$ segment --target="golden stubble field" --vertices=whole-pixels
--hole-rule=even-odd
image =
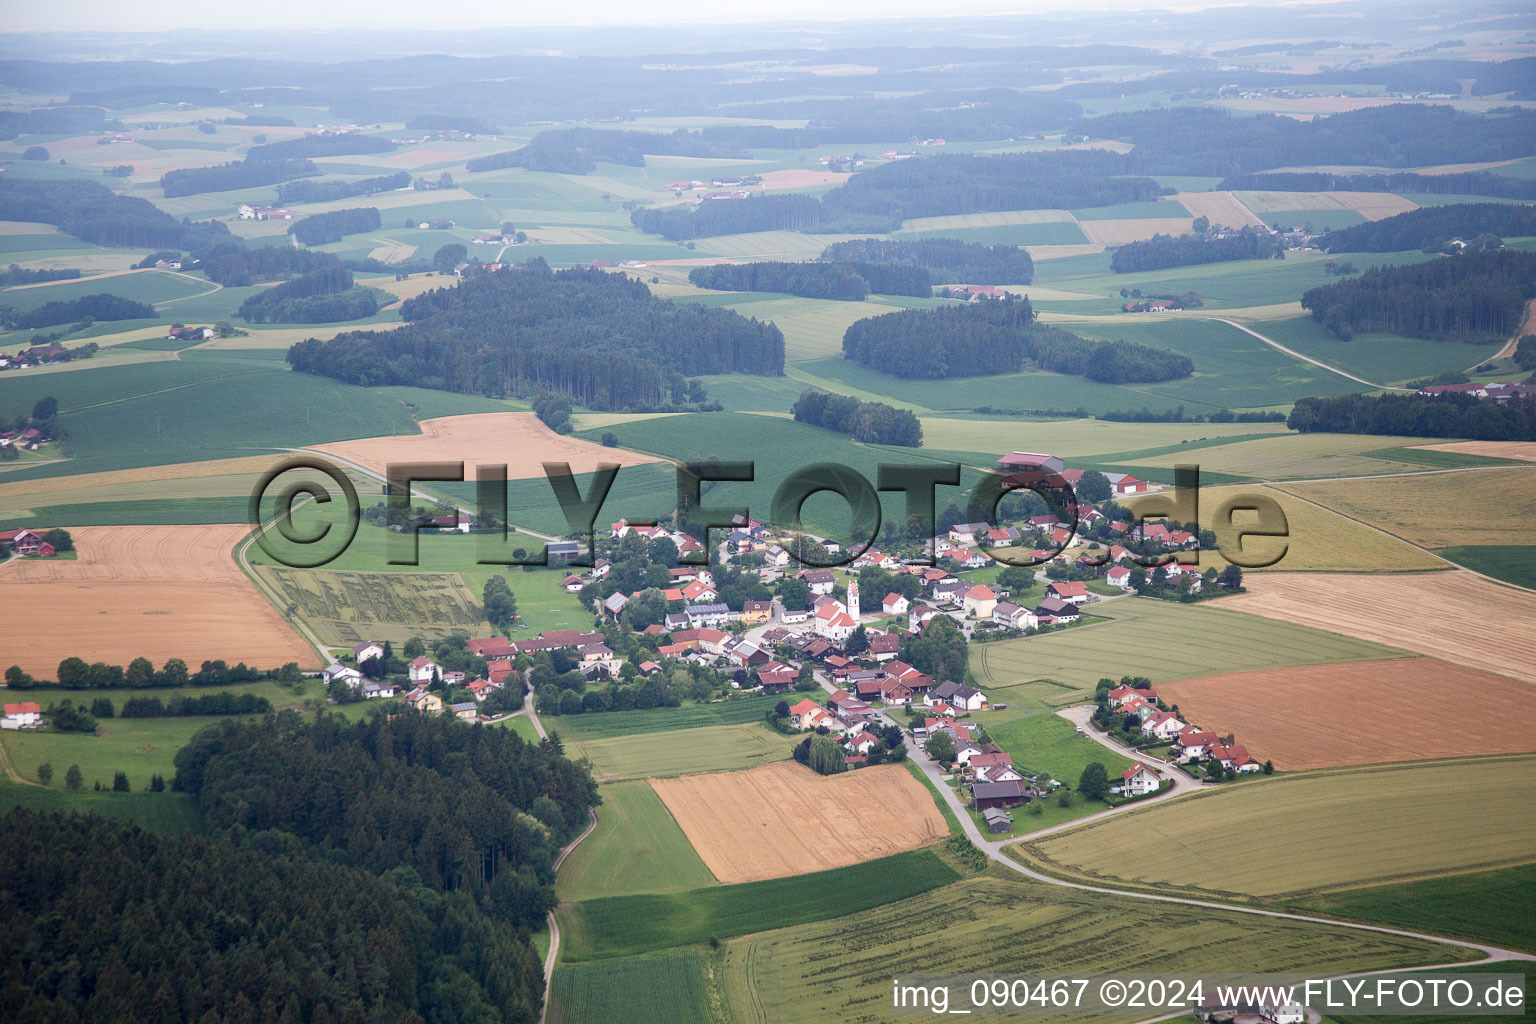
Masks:
[[[1349,573],[1266,574],[1249,576],[1245,582],[1248,592],[1223,598],[1221,608],[1278,619],[1393,646],[1453,663],[1525,681],[1536,680],[1536,593],[1495,583],[1462,569],[1442,572],[1383,576]]]
[[[79,554],[76,560],[20,560],[0,568],[0,607],[26,612],[26,628],[8,630],[5,661],[41,678],[52,678],[60,661],[72,655],[119,665],[143,655],[158,664],[177,656],[193,666],[216,659],[270,669],[294,660],[304,667],[319,667],[320,659],[234,565],[232,550],[249,529],[240,525],[88,527],[70,530]]]
[[[473,414],[422,420],[422,434],[371,438],[318,445],[317,449],[385,474],[390,463],[421,462],[465,462],[466,478],[472,478],[477,465],[507,464],[507,479],[537,478],[543,475],[542,462],[568,462],[574,474],[592,473],[602,461],[626,466],[657,462],[658,458],[554,433],[531,412]]]
[[[795,762],[782,762],[749,770],[653,779],[650,783],[718,881],[728,884],[811,873],[879,858],[934,843],[947,835],[947,825],[926,788],[899,765],[882,765],[825,777]]]
[[[1257,760],[1271,759],[1277,768],[1292,770],[1490,754],[1521,753],[1536,750],[1536,686],[1474,669],[1422,657],[1244,671],[1188,679],[1158,686],[1164,700],[1177,703],[1185,718],[1222,735],[1231,733]]]

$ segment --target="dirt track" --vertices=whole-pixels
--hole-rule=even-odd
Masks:
[[[1528,724],[1536,719],[1536,687],[1497,675],[1426,658],[1268,669],[1207,676],[1158,686],[1164,699],[1177,703],[1187,718],[1222,735],[1233,733],[1257,760],[1272,759],[1278,768],[1293,770],[1536,750],[1536,738]]]
[[[796,762],[782,762],[749,770],[650,780],[652,785],[716,879],[727,884],[802,874],[868,861],[935,842],[947,834],[947,825],[924,786],[898,765],[881,765],[832,776],[821,776]]]

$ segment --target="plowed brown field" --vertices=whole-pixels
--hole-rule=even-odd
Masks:
[[[1221,607],[1283,620],[1390,645],[1450,662],[1526,681],[1536,680],[1536,594],[1499,585],[1465,571],[1383,576],[1344,573],[1254,574],[1245,581],[1248,592],[1223,599]]]
[[[465,463],[466,479],[472,479],[477,465],[506,464],[509,480],[542,477],[544,461],[568,462],[574,474],[592,473],[600,462],[614,462],[626,466],[659,461],[654,457],[602,446],[584,440],[554,433],[531,412],[474,414],[423,420],[420,435],[381,437],[325,444],[316,447],[384,474],[389,463],[449,461]]]
[[[1158,686],[1163,699],[1177,703],[1186,718],[1223,735],[1230,733],[1258,760],[1271,759],[1277,767],[1291,770],[1536,750],[1536,738],[1528,724],[1536,720],[1536,686],[1428,658],[1401,659],[1257,670],[1192,678]]]
[[[319,667],[318,657],[234,565],[231,551],[248,529],[243,526],[149,526],[80,528],[71,531],[79,553],[78,560],[21,560],[0,568],[0,606],[26,616],[25,628],[8,630],[5,661],[41,678],[53,678],[59,662],[69,656],[124,665],[140,655],[159,663],[176,656],[194,666],[211,658],[272,669],[292,660],[305,667]]]
[[[709,869],[720,882],[730,884],[820,871],[870,860],[933,843],[947,835],[947,825],[924,786],[899,766],[885,765],[824,777],[795,762],[782,762],[749,770],[654,779],[650,782]]]

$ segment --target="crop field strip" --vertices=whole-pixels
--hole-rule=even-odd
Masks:
[[[471,633],[489,628],[480,607],[458,573],[366,573],[295,569],[261,566],[255,569],[320,637],[328,645],[350,647],[365,640],[403,642],[416,635],[428,640],[443,639],[455,631]]]
[[[594,777],[600,782],[669,777],[694,773],[752,768],[789,758],[793,740],[771,730],[759,722],[705,726],[688,729],[591,738],[572,737],[565,743],[573,758],[589,760]],[[549,718],[545,727],[559,729],[561,719]]]
[[[1037,680],[1051,680],[1080,687],[1089,694],[1099,678],[1139,674],[1160,683],[1188,677],[1247,669],[1374,660],[1402,656],[1403,652],[1378,644],[1228,610],[1234,598],[1224,598],[1215,605],[1184,605],[1143,598],[1120,598],[1099,608],[1090,604],[1088,612],[1104,619],[1039,636],[980,644],[973,650],[973,669],[988,689],[999,688],[1005,701],[1011,688]]]
[[[1258,760],[1272,759],[1277,768],[1290,770],[1536,751],[1536,737],[1528,727],[1536,718],[1536,685],[1427,658],[1404,658],[1386,661],[1259,670],[1188,679],[1161,686],[1163,701],[1178,704],[1185,718],[1221,735],[1231,734]],[[1436,693],[1455,698],[1438,703],[1434,728],[1423,729],[1423,703],[1401,699],[1406,693]]]
[[[1352,518],[1365,521],[1417,545],[1434,548],[1470,544],[1516,545],[1530,542],[1533,519],[1536,515],[1536,467],[1480,470],[1476,474],[1450,473],[1374,480],[1309,482],[1287,485],[1285,489],[1305,499],[1324,505]]]
[[[1536,757],[1506,756],[1414,765],[1331,770],[1251,781],[1122,814],[1009,849],[1062,876],[1238,900],[1304,897],[1330,890],[1412,880],[1527,863],[1536,857]]]
[[[651,892],[683,892],[715,884],[714,878],[656,792],[645,780],[606,784],[598,791],[602,800],[596,828],[562,864],[557,880],[559,898],[568,901]]]
[[[1072,975],[1124,969],[1124,949],[1137,949],[1137,973],[1165,975],[1192,971],[1238,971],[1252,969],[1252,943],[1263,946],[1267,970],[1302,969],[1324,973],[1392,965],[1430,964],[1457,959],[1457,952],[1433,943],[1315,925],[1069,891],[1005,877],[982,876],[849,917],[735,939],[727,943],[722,978],[730,1019],[768,1024],[876,1024],[889,1018],[891,974],[907,964],[926,972],[965,974],[984,963],[989,974],[1030,974],[1046,963],[1053,974]],[[1103,1018],[1118,1024],[1137,1019],[1127,1014]],[[952,1017],[917,1015],[908,1019],[929,1022]]]

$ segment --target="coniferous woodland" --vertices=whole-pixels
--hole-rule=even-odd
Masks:
[[[807,388],[792,407],[794,420],[845,434],[860,442],[920,448],[922,444],[921,421],[909,410],[898,409],[883,403],[861,401],[855,398]]]
[[[359,196],[406,188],[412,184],[409,172],[402,171],[394,174],[354,180],[317,181],[302,179],[286,182],[278,187],[277,196],[279,203],[294,203],[332,201]]]
[[[211,247],[195,252],[199,267],[213,281],[229,287],[242,287],[261,281],[286,278],[332,266],[341,267],[341,261],[334,254],[297,248],[286,245],[265,245],[247,246],[242,239],[229,238]]]
[[[932,292],[928,271],[911,264],[852,262],[765,262],[734,265],[723,264],[693,268],[689,280],[699,287],[731,291],[781,292],[805,297],[859,301],[871,293],[928,297]]]
[[[1117,247],[1110,258],[1113,272],[1122,273],[1250,259],[1283,258],[1284,241],[1262,229],[1245,227],[1238,232],[1221,237],[1197,234],[1186,234],[1176,237],[1158,233],[1148,240],[1130,242]]]
[[[1440,207],[1426,207],[1382,219],[1327,233],[1318,240],[1319,247],[1332,252],[1387,252],[1430,249],[1441,250],[1454,238],[1473,245],[1480,239],[1490,243],[1503,238],[1536,235],[1536,208],[1518,204],[1484,203],[1459,203]]]
[[[1321,398],[1299,398],[1286,422],[1291,429],[1306,432],[1333,432],[1428,437],[1528,441],[1536,440],[1536,400],[1528,399],[1497,402],[1460,394],[1430,396],[1394,394],[1371,396],[1354,394]]]
[[[595,170],[598,161],[635,166],[645,166],[644,154],[713,158],[744,158],[750,155],[739,146],[729,142],[706,139],[697,133],[681,129],[669,134],[641,131],[571,128],[540,132],[520,149],[475,158],[467,161],[466,170],[473,172],[515,167],[559,173],[586,174]]]
[[[1261,172],[1229,176],[1217,187],[1224,190],[1260,191],[1366,191],[1425,194],[1483,196],[1517,199],[1536,199],[1536,179],[1520,178],[1482,171],[1447,174],[1423,174],[1412,172],[1385,174],[1336,174],[1324,172]]]
[[[106,321],[152,318],[157,315],[153,306],[108,293],[99,293],[65,301],[56,300],[27,311],[20,311],[0,306],[0,321],[9,329],[31,329],[78,322],[87,319]]]
[[[0,219],[50,223],[66,233],[98,245],[186,250],[197,249],[231,237],[226,226],[214,221],[178,220],[142,198],[118,195],[99,183],[85,180],[51,180],[19,179],[0,176]]]
[[[1433,340],[1478,342],[1509,337],[1521,324],[1525,301],[1536,295],[1536,252],[1499,251],[1466,254],[1398,267],[1372,268],[1358,278],[1310,289],[1302,295],[1302,306],[1338,336],[1347,340],[1358,332],[1386,333]]]
[[[726,310],[656,299],[642,282],[594,269],[551,270],[537,258],[521,266],[497,272],[472,272],[455,287],[434,290],[406,301],[400,312],[409,325],[392,331],[352,331],[324,342],[313,338],[291,347],[287,358],[294,368],[362,385],[408,384],[501,397],[555,389],[592,408],[617,409],[662,404],[669,373],[781,375],[784,363],[784,338],[776,326]]]
[[[255,146],[247,151],[246,162],[256,162],[386,152],[396,149],[395,144],[382,137],[353,133],[333,135],[308,135]]]
[[[353,274],[333,257],[316,268],[247,298],[239,308],[238,315],[251,322],[306,323],[331,323],[371,316],[378,310],[377,295],[373,289],[354,286]]]
[[[257,161],[245,160],[210,166],[171,170],[162,175],[160,185],[167,198],[181,197],[195,194],[253,188],[321,174],[320,168],[308,159],[293,158]]]
[[[850,240],[829,245],[818,257],[824,261],[847,261],[861,263],[910,264],[927,269],[931,284],[967,283],[972,284],[1028,284],[1032,282],[1034,269],[1031,256],[1020,246],[969,243],[956,239],[940,238],[898,241],[871,238]]]
[[[821,204],[814,196],[792,194],[756,195],[740,199],[706,201],[696,206],[676,206],[637,209],[631,213],[631,221],[640,231],[657,234],[674,242],[715,235],[776,230],[818,231],[822,218]]]
[[[597,789],[586,771],[563,757],[556,743],[528,744],[510,730],[471,727],[450,718],[378,715],[356,724],[329,715],[310,725],[286,712],[259,722],[224,722],[201,731],[177,756],[174,788],[191,794],[213,835],[164,838],[99,818],[12,810],[0,823],[0,939],[8,953],[0,970],[0,996],[16,1024],[65,1024],[102,1020],[338,1022],[372,1020],[393,1024],[534,1023],[542,1002],[543,970],[527,936],[554,904],[552,863],[556,850],[584,826]]]
[[[921,379],[977,376],[1017,372],[1028,364],[1047,371],[1081,376],[1107,383],[1162,381],[1191,376],[1194,363],[1185,355],[1126,342],[1090,342],[1066,330],[1037,323],[1027,299],[1001,298],[936,309],[900,311],[857,321],[844,332],[844,357],[899,377]]]
[[[346,235],[378,230],[382,224],[379,212],[375,207],[336,210],[311,215],[298,220],[287,232],[304,245],[317,245],[339,241]]]

